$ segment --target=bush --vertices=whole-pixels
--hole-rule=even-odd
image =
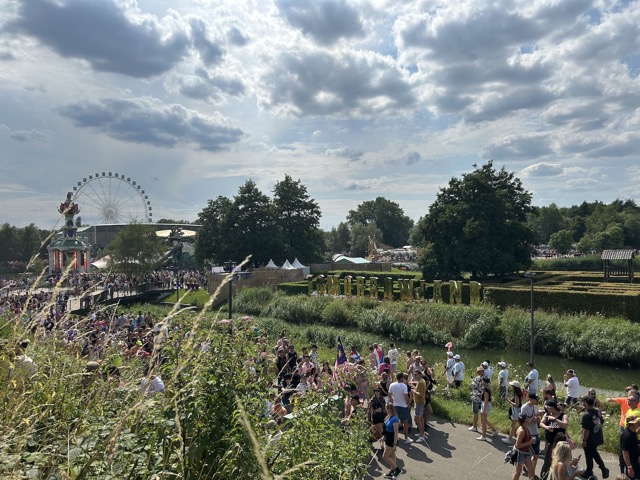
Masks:
[[[261,314],[266,305],[271,301],[274,296],[274,292],[268,288],[243,288],[234,298],[234,309],[238,312],[249,315],[253,315],[257,316]]]

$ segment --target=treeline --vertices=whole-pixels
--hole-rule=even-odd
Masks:
[[[7,268],[10,262],[16,262],[22,265],[29,261],[36,252],[42,254],[46,252],[46,245],[40,246],[50,233],[49,231],[40,229],[32,223],[25,227],[19,227],[13,226],[8,223],[4,223],[0,228],[0,268]]]
[[[599,201],[587,202],[569,207],[559,207],[555,204],[535,208],[528,218],[528,222],[538,244],[547,244],[561,255],[569,252],[574,244],[578,252],[584,254],[625,247],[640,248],[640,208],[633,199],[623,200],[617,199],[609,204],[605,204]]]

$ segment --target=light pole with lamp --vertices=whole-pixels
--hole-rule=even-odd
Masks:
[[[534,282],[535,272],[528,271],[523,275],[530,280],[530,287],[531,285],[530,293],[530,310],[531,314],[530,337],[530,362],[533,366],[534,362]]]
[[[236,263],[232,261],[227,261],[229,262],[225,262],[225,267],[226,265],[228,271],[232,274],[229,281],[228,302],[228,319],[231,320],[232,318],[232,313],[233,305],[232,301],[233,293],[233,281],[236,276],[236,274],[234,271]]]

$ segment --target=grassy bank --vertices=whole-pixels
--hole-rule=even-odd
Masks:
[[[359,330],[364,339],[369,335],[399,338],[414,343],[442,345],[451,340],[461,348],[475,349],[479,347],[529,349],[530,312],[515,308],[500,309],[487,305],[477,306],[395,302],[379,302],[363,299],[347,299],[328,297],[289,296],[259,288],[242,290],[234,301],[235,311],[258,316],[278,319],[294,324],[318,327],[315,334],[322,338],[325,334],[320,327],[350,327]],[[622,362],[637,365],[640,361],[640,344],[636,340],[640,335],[640,325],[618,318],[606,318],[599,315],[574,315],[535,311],[535,352],[554,354],[569,358],[613,364]],[[365,340],[354,343],[360,345],[370,344]]]

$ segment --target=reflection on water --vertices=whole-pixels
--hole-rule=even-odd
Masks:
[[[542,381],[550,373],[555,380],[558,392],[562,392],[563,375],[569,369],[574,369],[582,386],[587,386],[602,390],[598,395],[602,398],[608,391],[609,395],[623,393],[625,387],[633,383],[640,383],[640,378],[637,369],[633,369],[627,364],[617,366],[591,363],[535,353],[534,358],[535,365]],[[465,363],[467,381],[475,372],[475,368],[485,360],[489,360],[498,372],[497,361],[504,361],[510,366],[509,370],[510,380],[517,380],[522,382],[528,370],[526,364],[529,360],[529,352],[517,350],[458,350],[454,345],[453,351],[462,356],[461,360]],[[446,361],[446,348],[429,345],[420,345],[397,341],[398,347],[405,351],[409,349],[418,349],[423,357],[431,364],[437,363],[443,365]],[[405,366],[405,357],[403,352],[399,362],[401,369]],[[436,374],[441,375],[443,368],[439,368]],[[385,351],[388,349],[388,342],[385,342]]]

